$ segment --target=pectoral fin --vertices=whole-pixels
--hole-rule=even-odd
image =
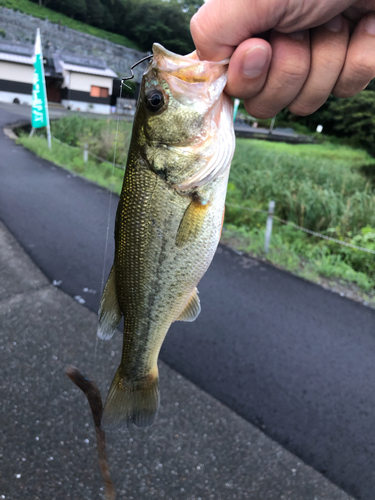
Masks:
[[[201,311],[200,301],[198,296],[198,292],[197,288],[195,288],[193,293],[190,298],[184,309],[180,315],[177,319],[178,321],[182,321],[191,322],[195,320],[197,318]]]
[[[183,247],[193,238],[199,233],[203,225],[210,202],[207,200],[202,200],[198,197],[194,197],[189,205],[186,210],[182,219],[177,233],[176,240],[176,247]]]
[[[99,320],[97,333],[98,337],[104,340],[109,340],[113,335],[122,317],[122,313],[119,306],[117,296],[115,274],[115,266],[113,265],[106,284],[104,290],[101,300],[99,311]]]

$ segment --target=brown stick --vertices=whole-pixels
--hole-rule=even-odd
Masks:
[[[95,426],[99,464],[105,487],[105,495],[107,500],[115,500],[116,496],[116,491],[110,475],[106,452],[105,432],[101,427],[101,421],[103,410],[103,404],[99,389],[94,381],[88,377],[74,366],[71,365],[66,368],[65,373],[84,393],[89,403]]]

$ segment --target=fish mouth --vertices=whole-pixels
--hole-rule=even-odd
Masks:
[[[229,62],[229,58],[219,62],[209,61],[201,61],[198,57],[196,51],[184,56],[171,52],[158,43],[153,43],[153,60],[161,72],[168,74],[188,83],[202,83],[204,82],[209,84],[226,74]]]

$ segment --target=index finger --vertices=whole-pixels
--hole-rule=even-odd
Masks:
[[[326,22],[353,4],[354,0],[333,0],[329,2],[323,0],[208,0],[191,19],[191,33],[200,59],[218,61],[230,57],[236,48],[241,42],[274,28],[283,33],[289,33],[314,27]]]
[[[255,35],[268,30],[275,26],[285,10],[284,1],[256,0],[208,0],[193,17],[190,24],[191,32],[198,56],[202,60],[214,60],[219,61],[231,56],[237,46],[243,41]],[[270,4],[277,4],[272,5],[273,9],[270,9]]]

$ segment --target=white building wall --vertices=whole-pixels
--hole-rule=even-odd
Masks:
[[[70,74],[68,78],[65,77],[65,82],[67,82],[67,87],[73,90],[88,92],[91,93],[91,86],[96,86],[106,88],[108,88],[109,94],[110,96],[112,92],[112,86],[113,78],[101,76],[86,74],[81,73],[69,72]]]
[[[5,80],[26,83],[33,83],[34,68],[33,65],[29,65],[4,61],[0,61],[0,79]]]
[[[32,101],[32,97],[31,95],[11,92],[4,91],[0,91],[0,102],[2,102],[13,103],[15,99],[18,99],[20,105],[21,104],[26,104],[31,106]]]
[[[62,99],[61,104],[66,108],[75,111],[88,112],[100,114],[111,114],[111,109],[110,105],[106,104],[102,104],[92,103],[82,101],[68,100]]]

